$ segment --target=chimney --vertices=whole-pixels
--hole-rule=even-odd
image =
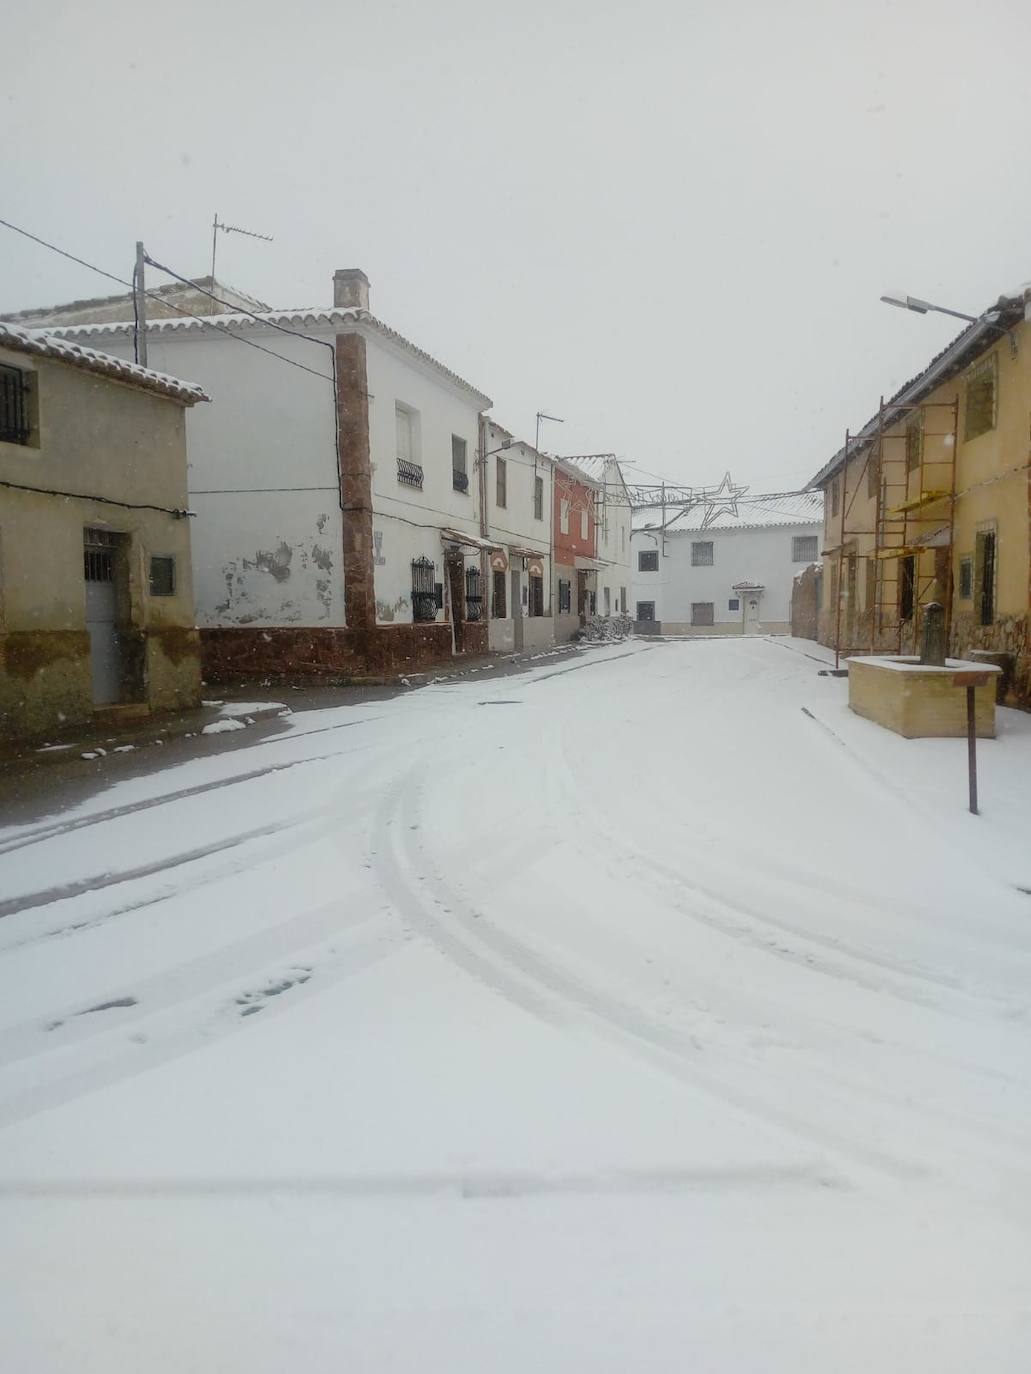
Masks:
[[[369,310],[369,281],[362,269],[353,269],[339,269],[335,271],[333,280],[334,292],[334,308]]]

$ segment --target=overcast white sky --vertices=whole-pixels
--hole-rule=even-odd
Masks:
[[[373,311],[492,396],[499,421],[531,439],[538,407],[567,418],[542,436],[542,446],[565,452],[611,450],[670,480],[716,482],[726,468],[757,491],[805,482],[853,428],[953,335],[957,323],[890,310],[877,297],[893,287],[974,313],[1031,275],[1029,140],[1031,6],[1024,0],[676,0],[606,5],[595,0],[406,0],[332,4],[324,0],[183,0],[161,6],[110,0],[49,0],[5,10],[1,215],[120,275],[130,275],[135,241],[190,276],[208,271],[212,214],[275,236],[274,245],[222,237],[218,276],[278,306],[329,304],[333,269],[360,265],[371,278]],[[103,280],[0,228],[0,310],[108,292]]]

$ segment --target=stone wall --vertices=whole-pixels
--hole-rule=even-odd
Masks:
[[[807,568],[794,579],[791,602],[790,622],[792,636],[814,640],[817,639],[822,580],[822,569],[815,564]]]
[[[950,652],[957,657],[967,657],[972,650],[985,650],[1010,655],[1013,667],[1006,695],[1006,703],[1031,709],[1031,615],[999,617],[993,624],[986,626],[978,624],[974,616],[967,614],[954,616],[950,639]]]
[[[224,683],[242,679],[267,678],[279,681],[303,679],[364,679],[397,676],[453,661],[451,625],[445,621],[425,624],[371,627],[363,629],[271,628],[210,628],[201,630],[202,662],[204,681]],[[487,624],[466,624],[466,653],[487,653]]]

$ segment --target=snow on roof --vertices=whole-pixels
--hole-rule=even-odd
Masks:
[[[200,386],[110,355],[57,338],[46,331],[28,331],[0,321],[0,346],[37,356],[44,356],[112,378],[118,381],[156,392],[190,405],[211,399]]]
[[[263,311],[247,314],[231,313],[203,316],[188,315],[147,321],[148,334],[192,333],[196,331],[215,329],[230,331],[260,327],[265,323],[300,330],[347,324],[364,324],[443,374],[454,384],[475,396],[484,410],[494,404],[489,397],[365,309],[358,308],[308,307],[289,310]],[[132,323],[96,323],[54,327],[46,332],[52,336],[75,338],[108,334],[125,335],[133,329]]]
[[[727,509],[719,510],[704,528],[714,530],[784,527],[804,524],[823,525],[823,494],[817,490],[798,493],[742,496],[737,499],[737,515]],[[702,529],[707,507],[704,502],[679,511],[673,506],[666,508],[666,533],[696,532]],[[633,512],[632,523],[635,530],[659,529],[662,524],[662,510],[650,506]]]
[[[616,460],[614,453],[601,454],[571,455],[561,457],[561,461],[576,468],[591,480],[597,482],[604,482],[606,466]]]

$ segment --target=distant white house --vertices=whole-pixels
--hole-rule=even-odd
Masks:
[[[822,493],[805,492],[786,496],[746,495],[717,512],[701,504],[692,508],[666,509],[665,517],[655,508],[636,510],[633,520],[633,616],[643,630],[653,626],[656,633],[689,635],[790,633],[790,610],[793,581],[799,571],[819,558],[822,523]]]

